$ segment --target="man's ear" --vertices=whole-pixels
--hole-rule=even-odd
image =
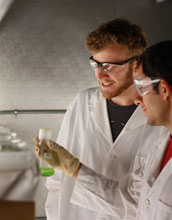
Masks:
[[[137,72],[139,67],[138,68],[137,60],[134,60],[133,63],[133,68],[134,72]]]
[[[133,65],[133,79],[137,77],[138,75],[139,66],[137,64],[137,60],[132,61],[134,62]]]
[[[164,100],[167,100],[172,94],[172,86],[165,80],[161,80],[160,83],[160,92],[162,95]]]

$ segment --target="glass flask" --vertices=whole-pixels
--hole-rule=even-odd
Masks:
[[[54,173],[54,168],[52,167],[45,161],[46,159],[49,160],[53,161],[53,157],[52,157],[51,153],[47,153],[43,147],[42,150],[40,153],[40,172],[41,176],[47,177],[50,176],[54,175],[55,171]],[[51,130],[48,128],[43,128],[39,130],[39,136],[40,144],[39,142],[40,146],[43,140],[47,142],[47,145],[50,138],[51,140]]]

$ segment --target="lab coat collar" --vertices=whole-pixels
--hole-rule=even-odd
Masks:
[[[124,135],[129,132],[135,129],[141,127],[139,126],[146,125],[147,123],[147,119],[142,110],[140,106],[138,106],[126,124],[122,131],[117,138],[115,142],[119,141],[117,140],[119,139]]]
[[[123,133],[129,132],[129,131],[141,126],[142,125],[147,123],[147,119],[142,110],[140,106],[138,106],[128,121],[123,130]]]
[[[96,124],[102,135],[109,143],[111,145],[113,144],[113,140],[108,116],[106,100],[103,96],[99,90],[96,90],[97,94],[94,96],[92,96],[88,102],[88,104],[90,112],[91,115]],[[121,133],[118,137],[144,124],[146,124],[147,119],[142,110],[141,107],[137,107],[133,114],[132,115],[123,129]]]
[[[114,144],[113,143],[112,135],[110,126],[109,119],[108,115],[107,108],[106,100],[101,93],[100,90],[97,90],[97,94],[94,96],[92,96],[88,102],[88,103],[90,114],[98,129],[101,133],[102,136],[107,140],[110,145]]]

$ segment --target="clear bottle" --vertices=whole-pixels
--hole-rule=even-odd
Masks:
[[[44,149],[42,149],[40,160],[40,172],[41,176],[47,177],[50,176],[54,175],[55,171],[54,173],[54,168],[49,165],[46,161],[44,161],[45,158],[52,159],[53,161],[52,155],[50,153],[44,152]],[[39,130],[39,135],[40,145],[43,140],[46,140],[48,144],[48,140],[51,139],[51,130],[48,128],[43,128]]]

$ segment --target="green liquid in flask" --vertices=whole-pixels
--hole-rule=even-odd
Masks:
[[[40,167],[40,172],[42,176],[50,176],[54,175],[54,170],[55,169],[51,168]]]

